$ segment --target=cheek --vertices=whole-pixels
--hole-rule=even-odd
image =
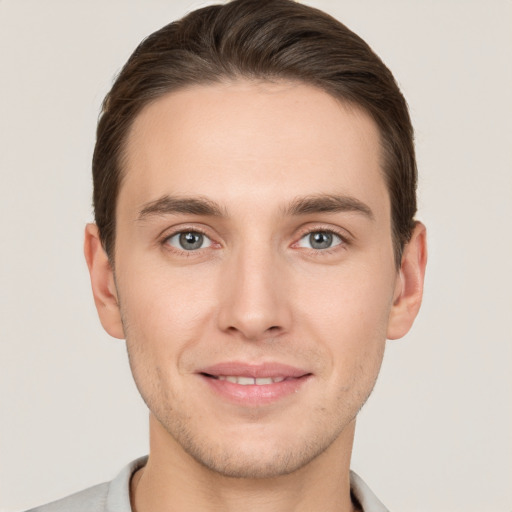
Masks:
[[[118,289],[122,316],[131,370],[140,393],[151,410],[157,411],[161,403],[175,403],[180,394],[180,381],[179,377],[183,370],[180,364],[183,354],[195,344],[199,338],[198,333],[203,329],[208,317],[205,311],[206,302],[204,296],[205,288],[176,272],[172,273],[155,265],[148,269],[141,265],[137,267],[136,279],[133,274],[123,274],[123,268],[119,269]]]
[[[308,318],[315,319],[319,326],[324,326],[333,332],[367,332],[384,333],[392,303],[394,288],[394,277],[393,272],[376,272],[366,266],[352,266],[340,267],[324,275],[314,275],[302,280],[303,293],[296,294],[301,304],[300,309]]]
[[[192,276],[182,269],[156,264],[135,264],[130,265],[130,269],[137,269],[131,273],[127,272],[125,277],[121,273],[118,286],[122,305],[131,324],[132,328],[137,326],[148,330],[149,333],[156,333],[163,329],[173,332],[178,332],[189,329],[195,325],[202,315],[204,308],[209,302],[207,298],[210,293],[211,283],[198,272]]]
[[[370,394],[378,377],[384,354],[388,318],[390,307],[389,288],[384,287],[378,290],[375,282],[356,278],[344,280],[344,286],[332,286],[323,301],[317,296],[315,311],[310,311],[311,324],[311,332],[321,332],[325,366],[322,372],[325,388],[325,395],[334,397],[333,409],[339,414],[355,416]]]
[[[204,333],[210,330],[213,322],[215,307],[215,280],[205,275],[206,271],[196,270],[192,273],[187,269],[171,268],[167,265],[154,264],[150,265],[131,262],[119,268],[118,288],[124,327],[132,365],[142,366],[142,360],[147,369],[153,368],[158,372],[158,368],[167,368],[162,374],[170,378],[178,372],[183,372],[183,355],[201,341]],[[134,273],[131,269],[137,269],[135,278]]]
[[[361,372],[372,374],[378,372],[382,358],[393,294],[393,271],[378,273],[366,267],[352,268],[340,268],[335,272],[331,272],[328,279],[316,279],[303,283],[309,291],[306,298],[301,300],[298,318],[302,318],[303,326],[313,338],[319,339],[331,362],[330,371],[340,375],[345,374],[344,381]],[[321,282],[323,286],[317,286]]]

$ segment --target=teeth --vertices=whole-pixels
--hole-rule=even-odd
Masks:
[[[285,377],[274,377],[260,378],[256,378],[241,376],[217,376],[218,380],[225,380],[231,383],[242,385],[268,385],[281,382],[285,380]]]
[[[272,378],[256,378],[255,381],[256,385],[266,385],[271,384],[273,383]]]
[[[241,385],[254,385],[255,383],[255,379],[250,377],[237,377],[237,383]]]

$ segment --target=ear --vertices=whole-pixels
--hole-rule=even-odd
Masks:
[[[394,299],[389,319],[387,335],[387,339],[397,339],[402,337],[409,331],[420,308],[423,294],[423,287],[425,271],[427,260],[426,228],[422,223],[416,222],[412,235],[410,240],[404,248],[400,269],[396,281]]]
[[[102,326],[111,336],[121,339],[125,337],[122,325],[118,299],[113,270],[109,260],[100,240],[97,225],[88,223],[85,229],[84,252],[89,271],[94,299],[95,303]]]

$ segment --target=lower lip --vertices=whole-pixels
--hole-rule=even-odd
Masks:
[[[285,397],[298,392],[299,390],[311,376],[310,374],[295,378],[290,378],[283,381],[271,384],[259,385],[243,385],[206,376],[201,374],[200,376],[211,389],[217,394],[230,401],[241,405],[250,406],[255,406],[273,403]]]

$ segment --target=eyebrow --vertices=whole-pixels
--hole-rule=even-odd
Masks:
[[[309,196],[299,197],[295,199],[283,209],[284,216],[297,216],[320,213],[357,212],[374,221],[373,212],[365,203],[351,196],[326,194],[318,194]],[[202,216],[227,217],[226,211],[214,201],[204,197],[180,197],[165,195],[158,199],[144,204],[138,215],[138,220],[144,220],[149,217],[173,214],[188,214]]]
[[[188,214],[205,216],[222,217],[226,214],[219,205],[213,201],[203,197],[175,197],[166,195],[158,199],[145,204],[139,213],[138,220],[143,220],[149,217],[172,214]]]
[[[284,211],[285,215],[297,216],[315,213],[325,213],[354,212],[359,213],[367,217],[371,220],[374,220],[374,216],[370,207],[358,199],[351,196],[326,194],[314,195],[296,198],[290,204]]]

